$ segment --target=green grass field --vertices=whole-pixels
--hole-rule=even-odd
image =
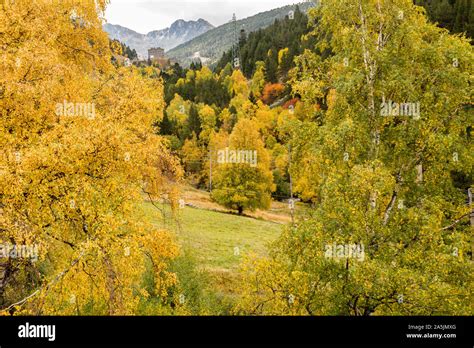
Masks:
[[[144,208],[146,215],[150,222],[160,227],[164,227],[176,233],[177,239],[183,251],[194,259],[198,268],[206,273],[210,281],[210,291],[222,296],[229,297],[235,296],[235,288],[239,280],[238,268],[245,255],[254,254],[264,257],[267,253],[267,245],[277,239],[281,233],[283,225],[272,222],[234,215],[205,210],[191,208],[187,207],[179,210],[179,223],[173,221],[168,206],[159,205],[167,211],[167,219],[162,219],[162,213],[150,203],[145,203]]]
[[[199,262],[201,267],[208,270],[221,269],[232,271],[236,270],[242,257],[250,253],[255,253],[259,255],[266,255],[267,245],[280,235],[283,225],[267,221],[210,211],[191,208],[187,207],[180,210],[179,225],[169,217],[164,225],[159,211],[150,203],[146,203],[144,208],[150,221],[158,226],[164,226],[175,232],[182,247],[192,252]]]

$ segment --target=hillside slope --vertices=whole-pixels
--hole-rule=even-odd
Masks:
[[[234,24],[230,22],[213,29],[197,37],[168,51],[166,55],[176,60],[183,65],[188,65],[192,60],[192,58],[197,56],[203,58],[203,61],[209,64],[215,63],[222,55],[226,51],[231,48],[234,38]],[[281,19],[288,15],[290,11],[294,11],[298,5],[301,11],[305,12],[315,5],[310,2],[306,2],[295,5],[290,5],[264,12],[258,14],[241,20],[237,20],[237,32],[243,29],[248,33],[256,31],[259,29],[265,28],[272,24],[277,19]]]

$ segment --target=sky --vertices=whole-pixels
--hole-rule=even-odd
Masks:
[[[111,0],[106,11],[106,18],[108,23],[120,25],[136,31],[145,34],[153,30],[163,29],[170,26],[176,19],[193,20],[203,18],[215,26],[221,25],[231,20],[233,12],[235,13],[238,19],[245,18],[261,12],[291,4],[301,2],[294,0],[211,0],[207,1],[201,0]]]

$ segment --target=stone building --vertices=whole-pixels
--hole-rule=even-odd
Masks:
[[[157,48],[152,48],[148,49],[148,58],[150,61],[155,60],[161,59],[165,58],[165,52],[163,48],[159,48],[159,47]]]

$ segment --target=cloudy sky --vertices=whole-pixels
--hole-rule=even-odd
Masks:
[[[300,2],[296,0],[211,0],[207,1],[201,0],[111,0],[106,13],[106,18],[109,23],[121,25],[141,33],[146,33],[153,30],[163,29],[170,26],[176,19],[195,20],[202,18],[208,21],[215,26],[223,24],[227,22],[232,18],[232,14],[236,13],[237,18],[244,18],[258,13],[264,11],[283,6]]]

